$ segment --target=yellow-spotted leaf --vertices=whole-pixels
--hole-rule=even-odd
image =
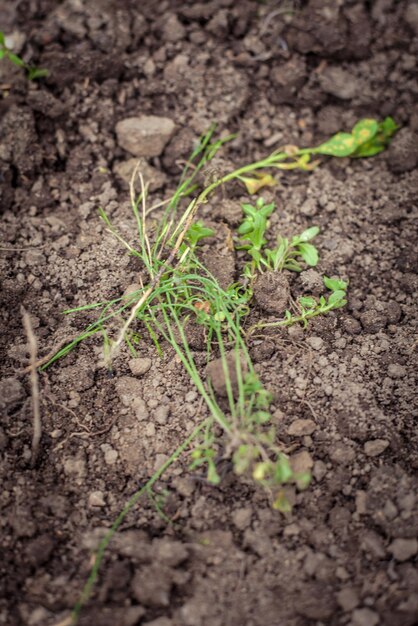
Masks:
[[[373,139],[378,131],[379,125],[377,121],[372,119],[365,119],[360,121],[353,127],[352,131],[352,135],[358,147]]]
[[[357,147],[357,145],[354,137],[350,133],[339,132],[324,143],[312,150],[312,153],[338,157],[347,157],[354,153]]]
[[[255,175],[258,177],[256,178],[240,177],[240,180],[245,184],[247,191],[250,195],[256,194],[262,188],[268,186],[275,186],[276,182],[272,175],[264,173],[259,173]]]

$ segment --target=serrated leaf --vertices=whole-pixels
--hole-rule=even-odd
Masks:
[[[328,304],[334,304],[342,300],[346,297],[346,292],[341,290],[337,290],[332,292],[328,299]]]
[[[311,267],[315,267],[318,263],[319,257],[316,247],[311,244],[307,243],[300,243],[298,246],[298,251],[300,255],[307,264]]]
[[[306,309],[311,309],[316,307],[316,301],[313,297],[303,296],[298,299],[298,301],[302,306],[308,308]]]
[[[333,291],[336,291],[341,290],[346,291],[349,284],[341,279],[332,279],[325,276],[323,278],[324,285],[329,289]]]

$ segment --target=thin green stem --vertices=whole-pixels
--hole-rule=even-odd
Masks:
[[[109,530],[99,544],[94,563],[87,581],[83,589],[79,599],[74,608],[72,614],[72,626],[77,624],[81,610],[88,600],[91,594],[94,585],[97,579],[99,570],[106,550],[111,540],[115,533],[120,527],[127,515],[143,495],[149,492],[153,485],[180,456],[206,426],[206,420],[203,420],[192,432],[178,447],[159,469],[155,472],[145,485],[138,490],[130,499],[115,520]]]

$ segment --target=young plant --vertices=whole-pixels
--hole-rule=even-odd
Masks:
[[[332,292],[328,297],[322,295],[318,299],[312,296],[303,296],[297,299],[297,311],[292,313],[289,309],[285,313],[283,319],[276,322],[260,322],[250,327],[247,333],[248,337],[257,330],[266,328],[285,327],[300,323],[306,328],[309,320],[320,315],[323,315],[347,305],[346,292],[349,284],[341,279],[330,279],[324,275],[323,280],[325,287]]]
[[[253,173],[258,184],[262,181],[271,185],[270,175],[260,171],[265,168],[313,170],[317,163],[309,161],[311,154],[330,154],[346,157],[341,145],[351,143],[350,156],[368,156],[377,153],[388,141],[397,126],[387,120],[380,125],[372,120],[366,120],[348,137],[340,137],[314,149],[301,150],[294,148],[272,153],[269,157],[239,168],[210,183],[189,203],[179,218],[175,216],[182,199],[196,189],[196,175],[227,139],[212,142],[213,128],[202,137],[186,167],[175,194],[171,197],[157,231],[152,234],[147,227],[146,216],[152,209],[146,208],[147,192],[143,183],[140,196],[136,197],[133,180],[131,186],[131,202],[138,229],[138,245],[132,246],[119,235],[103,211],[101,215],[109,229],[130,252],[141,259],[149,275],[147,282],[134,294],[73,309],[71,312],[96,309],[100,311],[99,318],[47,362],[45,368],[67,353],[83,340],[97,333],[102,334],[108,347],[108,363],[109,367],[126,338],[131,345],[144,333],[148,332],[158,351],[162,351],[160,341],[164,339],[180,360],[202,398],[208,413],[165,463],[129,501],[100,544],[90,575],[68,624],[76,624],[82,607],[89,598],[108,544],[130,510],[190,445],[195,444],[192,461],[193,467],[206,466],[208,482],[216,485],[220,479],[218,458],[230,459],[234,472],[239,475],[246,475],[272,495],[274,506],[283,512],[290,509],[282,486],[295,481],[299,488],[306,487],[309,476],[295,476],[273,428],[269,409],[271,398],[256,375],[246,347],[242,319],[247,314],[251,290],[239,283],[223,291],[215,279],[198,260],[195,249],[200,239],[209,234],[201,223],[194,222],[198,209],[217,188],[233,180],[240,180],[250,188],[247,175]],[[288,312],[279,322],[256,325],[253,329],[269,326],[284,326],[299,322],[306,324],[308,319],[344,305],[347,284],[342,281],[324,278],[325,285],[331,292],[328,298],[299,298],[297,313]],[[204,327],[208,357],[220,353],[227,394],[227,403],[219,399],[196,361],[187,338],[187,324],[194,321]],[[268,217],[274,209],[274,204],[266,205],[260,199],[255,206],[246,205],[246,223],[238,234],[244,237],[254,263],[261,268]],[[309,242],[317,232],[314,227],[286,244],[279,240],[278,247],[265,257],[264,267],[276,266],[283,269],[287,263],[295,269],[300,259],[310,265],[315,261],[315,254]],[[232,350],[233,359],[232,368],[227,350]],[[120,327],[114,339],[115,322]]]
[[[319,258],[318,252],[315,246],[309,242],[319,233],[319,227],[314,227],[309,228],[299,235],[293,236],[290,242],[287,238],[278,237],[278,246],[273,249],[265,249],[264,253],[265,257],[261,259],[261,263],[270,270],[275,271],[281,271],[285,269],[297,272],[301,272],[304,269],[299,260],[300,258],[308,267],[314,267],[317,265]]]
[[[35,80],[35,79],[48,76],[49,73],[47,69],[38,68],[27,63],[19,56],[12,52],[12,50],[8,47],[6,43],[6,39],[4,33],[0,30],[0,59],[7,59],[11,62],[18,67],[23,68],[26,72],[29,80]]]

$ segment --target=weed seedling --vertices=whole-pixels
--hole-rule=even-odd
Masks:
[[[6,39],[4,33],[0,30],[0,59],[7,59],[11,62],[16,66],[22,68],[26,71],[28,79],[31,80],[35,80],[35,79],[48,76],[49,73],[47,69],[38,68],[27,63],[19,56],[12,52],[12,50],[8,47],[6,43]]]
[[[277,438],[269,410],[271,397],[256,374],[244,340],[256,328],[284,326],[299,322],[306,326],[309,319],[345,305],[347,282],[324,277],[324,285],[330,292],[329,296],[298,298],[296,312],[286,311],[284,318],[276,322],[260,323],[244,332],[244,318],[249,312],[251,288],[238,282],[224,290],[198,259],[195,249],[202,238],[212,235],[213,231],[194,219],[199,208],[216,189],[233,180],[240,180],[251,193],[274,180],[262,170],[270,168],[311,170],[318,164],[310,160],[311,155],[352,156],[371,156],[383,150],[397,127],[389,117],[380,124],[372,120],[364,120],[355,126],[351,134],[341,133],[319,147],[301,150],[294,147],[273,153],[265,159],[245,165],[211,182],[177,215],[182,199],[197,189],[197,174],[228,138],[217,141],[212,140],[213,128],[202,137],[187,164],[176,191],[170,199],[156,232],[151,232],[147,225],[147,214],[156,207],[146,208],[147,190],[141,178],[141,193],[137,197],[134,186],[135,172],[131,184],[131,204],[138,231],[136,246],[126,242],[102,210],[101,216],[108,228],[131,253],[140,258],[148,273],[146,283],[134,294],[74,309],[70,312],[99,309],[99,317],[85,331],[58,352],[44,367],[66,354],[84,339],[98,333],[103,335],[107,350],[107,363],[111,364],[122,344],[127,342],[132,351],[138,339],[148,332],[161,355],[161,340],[177,356],[200,395],[206,414],[165,463],[129,501],[99,546],[91,572],[69,623],[76,624],[81,609],[88,599],[96,579],[106,548],[128,513],[144,493],[149,493],[154,484],[178,457],[193,444],[192,468],[205,467],[207,482],[219,484],[221,477],[218,466],[219,459],[229,459],[236,475],[244,475],[268,491],[274,507],[282,511],[291,510],[283,486],[293,482],[300,489],[309,485],[309,475],[295,476],[284,450]],[[244,204],[244,219],[238,230],[240,245],[252,258],[251,272],[267,270],[280,271],[286,269],[301,271],[303,263],[312,267],[319,261],[316,249],[310,242],[319,231],[316,226],[289,240],[280,237],[276,249],[265,249],[268,220],[275,207],[274,203],[266,204],[261,198],[254,204]],[[189,343],[187,329],[191,321],[203,326],[208,362],[219,356],[225,381],[226,398],[219,398],[203,368],[199,366]],[[120,327],[115,336],[115,323]]]

